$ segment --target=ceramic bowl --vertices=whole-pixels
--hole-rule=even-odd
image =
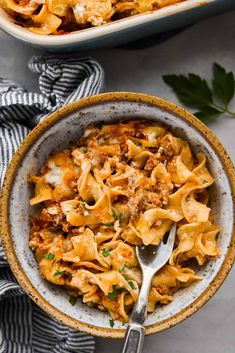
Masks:
[[[108,314],[86,306],[79,299],[75,306],[71,306],[68,301],[68,296],[63,288],[49,283],[41,278],[34,255],[28,246],[29,230],[29,214],[35,212],[34,208],[29,206],[29,199],[32,191],[26,179],[30,173],[36,173],[48,158],[50,154],[67,147],[81,136],[83,128],[91,123],[101,122],[108,123],[131,119],[144,119],[165,124],[176,135],[190,142],[191,147],[194,152],[201,151],[206,154],[210,171],[215,178],[215,182],[211,190],[211,204],[216,223],[220,225],[221,230],[218,241],[222,254],[217,260],[209,262],[197,271],[204,278],[187,288],[179,290],[175,293],[173,302],[165,306],[158,306],[154,312],[148,315],[146,322],[146,335],[158,332],[173,326],[188,317],[205,304],[221,285],[232,266],[235,254],[234,216],[235,172],[231,161],[222,145],[211,131],[201,122],[188,112],[172,103],[159,98],[137,93],[109,93],[86,98],[70,104],[53,113],[35,128],[26,138],[14,156],[7,171],[2,191],[1,224],[2,241],[5,252],[11,268],[16,278],[27,294],[47,313],[66,325],[98,336],[118,338],[123,337],[124,331],[122,324],[116,321],[114,328],[110,328]]]
[[[235,5],[234,0],[186,0],[178,4],[166,7],[156,11],[144,13],[136,16],[133,16],[104,25],[70,33],[63,35],[41,35],[35,34],[15,23],[13,19],[9,16],[0,7],[0,28],[12,36],[26,43],[46,49],[56,51],[62,51],[63,53],[68,50],[84,50],[92,48],[103,47],[118,45],[125,43],[154,34],[166,31],[179,27],[186,26],[210,15],[221,13],[226,10],[234,9]]]

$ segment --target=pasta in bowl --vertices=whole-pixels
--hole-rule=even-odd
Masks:
[[[233,263],[235,250],[233,229],[234,217],[234,170],[231,162],[221,144],[209,129],[185,110],[160,98],[134,93],[110,93],[82,99],[67,106],[52,114],[36,127],[26,138],[15,155],[8,169],[2,190],[1,215],[1,239],[8,261],[17,280],[28,295],[47,313],[66,325],[94,335],[117,338],[123,337],[128,314],[137,297],[141,282],[141,275],[135,255],[135,244],[157,243],[168,229],[170,223],[177,222],[178,232],[174,250],[169,263],[154,279],[149,300],[149,313],[145,322],[146,334],[158,332],[173,326],[191,315],[210,299],[226,277]]]
[[[154,276],[148,302],[148,312],[154,312],[157,303],[167,304],[173,300],[173,294],[177,289],[189,286],[194,282],[202,279],[189,264],[189,260],[195,259],[200,267],[209,260],[215,259],[221,254],[216,242],[219,227],[215,224],[208,205],[209,199],[208,189],[214,181],[206,166],[206,157],[202,152],[194,156],[188,143],[174,135],[165,128],[152,123],[140,121],[98,126],[88,126],[74,147],[58,153],[50,157],[37,176],[30,176],[28,180],[35,185],[35,195],[30,201],[31,206],[38,204],[42,206],[38,215],[31,219],[31,232],[29,245],[35,252],[42,276],[52,283],[66,287],[75,302],[77,296],[81,296],[84,303],[91,306],[95,305],[101,310],[107,310],[114,320],[128,322],[128,313],[137,299],[141,281],[141,273],[135,253],[135,245],[159,244],[174,222],[177,222],[177,241],[168,264]]]

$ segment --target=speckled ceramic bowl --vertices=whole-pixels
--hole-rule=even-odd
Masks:
[[[222,254],[216,261],[211,261],[198,271],[204,278],[200,281],[175,293],[173,302],[165,306],[158,306],[153,314],[148,315],[146,322],[146,333],[151,334],[168,328],[187,318],[207,302],[220,286],[230,270],[233,263],[235,254],[234,215],[235,175],[234,169],[231,161],[220,142],[206,126],[185,110],[167,101],[146,95],[134,93],[110,93],[83,99],[73,103],[59,110],[51,115],[32,131],[24,141],[13,158],[6,175],[2,193],[1,222],[2,243],[12,270],[20,284],[29,296],[47,313],[66,325],[98,336],[118,338],[123,337],[124,331],[121,323],[116,322],[114,328],[109,328],[109,315],[98,310],[90,308],[78,301],[74,307],[70,305],[65,290],[42,279],[33,253],[28,247],[29,226],[28,215],[36,211],[28,205],[31,191],[27,182],[28,173],[37,172],[52,152],[63,149],[80,137],[83,127],[92,122],[103,122],[108,123],[117,121],[121,119],[142,118],[166,124],[173,133],[189,141],[194,152],[203,151],[207,156],[210,170],[215,179],[215,183],[211,190],[212,207],[215,218],[221,229],[218,241]]]

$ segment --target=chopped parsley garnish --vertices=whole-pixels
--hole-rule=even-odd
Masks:
[[[84,201],[80,201],[84,209],[87,209],[86,205]]]
[[[112,210],[112,217],[115,219],[117,219],[117,214],[115,209],[113,207]]]
[[[45,258],[49,260],[53,260],[55,257],[55,255],[51,253],[46,253],[42,256]]]
[[[134,283],[132,281],[128,281],[129,284],[133,290],[136,289]]]
[[[118,218],[121,224],[128,224],[129,220],[129,215],[125,212],[121,211],[120,213],[119,211]]]
[[[111,328],[113,328],[115,324],[113,319],[110,319],[109,322]]]
[[[69,302],[73,307],[76,303],[77,299],[75,296],[71,295],[69,299]]]
[[[67,271],[62,270],[61,272],[58,268],[54,274],[54,276],[61,276]]]
[[[120,211],[113,208],[112,209],[112,216],[115,220],[119,220],[121,224],[127,224],[129,221],[129,217],[128,213],[124,212],[125,211]]]
[[[111,222],[109,223],[103,223],[103,226],[110,227],[114,224]]]
[[[82,150],[81,148],[81,152],[85,154],[89,151],[88,150],[87,148],[83,148]]]
[[[117,298],[118,294],[118,290],[114,284],[113,289],[113,291],[108,293],[108,297],[109,299],[113,299]]]
[[[113,250],[111,249],[108,250],[104,249],[103,248],[102,253],[104,257],[108,257],[109,256],[111,251]]]
[[[113,291],[108,293],[109,300],[110,299],[116,299],[119,293],[126,292],[127,292],[127,289],[125,288],[118,288],[117,285],[113,285]]]
[[[125,271],[126,264],[124,263],[120,266],[119,271],[123,276],[124,269]]]

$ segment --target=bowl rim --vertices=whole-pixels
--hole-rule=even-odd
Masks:
[[[124,329],[107,328],[102,328],[79,321],[65,314],[47,302],[39,292],[34,287],[25,274],[17,258],[11,236],[8,214],[11,191],[18,168],[27,152],[35,142],[47,129],[66,117],[80,109],[101,103],[125,101],[145,104],[154,106],[171,112],[188,123],[196,129],[198,133],[202,135],[213,148],[220,160],[228,177],[234,203],[235,205],[235,170],[232,162],[228,154],[222,144],[210,129],[190,113],[183,108],[162,98],[157,97],[141,93],[127,92],[113,92],[111,93],[105,93],[85,98],[71,103],[63,107],[51,114],[32,130],[22,143],[14,155],[10,163],[5,176],[1,194],[0,215],[0,224],[2,244],[11,269],[20,285],[30,298],[46,312],[58,321],[70,327],[96,336],[108,338],[123,338],[125,331]],[[215,278],[200,296],[194,300],[195,301],[178,313],[167,319],[155,324],[146,327],[146,335],[156,333],[169,328],[181,322],[194,313],[210,299],[220,287],[230,271],[235,260],[235,224],[233,224],[234,229],[229,247],[224,260]],[[233,212],[235,219],[235,206]]]
[[[38,46],[43,46],[53,48],[57,48],[64,45],[82,44],[93,39],[128,29],[169,16],[211,3],[218,0],[195,0],[185,1],[167,6],[158,10],[150,11],[111,22],[97,27],[93,27],[76,31],[63,35],[42,35],[33,33],[21,26],[15,23],[13,18],[9,15],[0,7],[0,27],[7,33],[25,42]]]

